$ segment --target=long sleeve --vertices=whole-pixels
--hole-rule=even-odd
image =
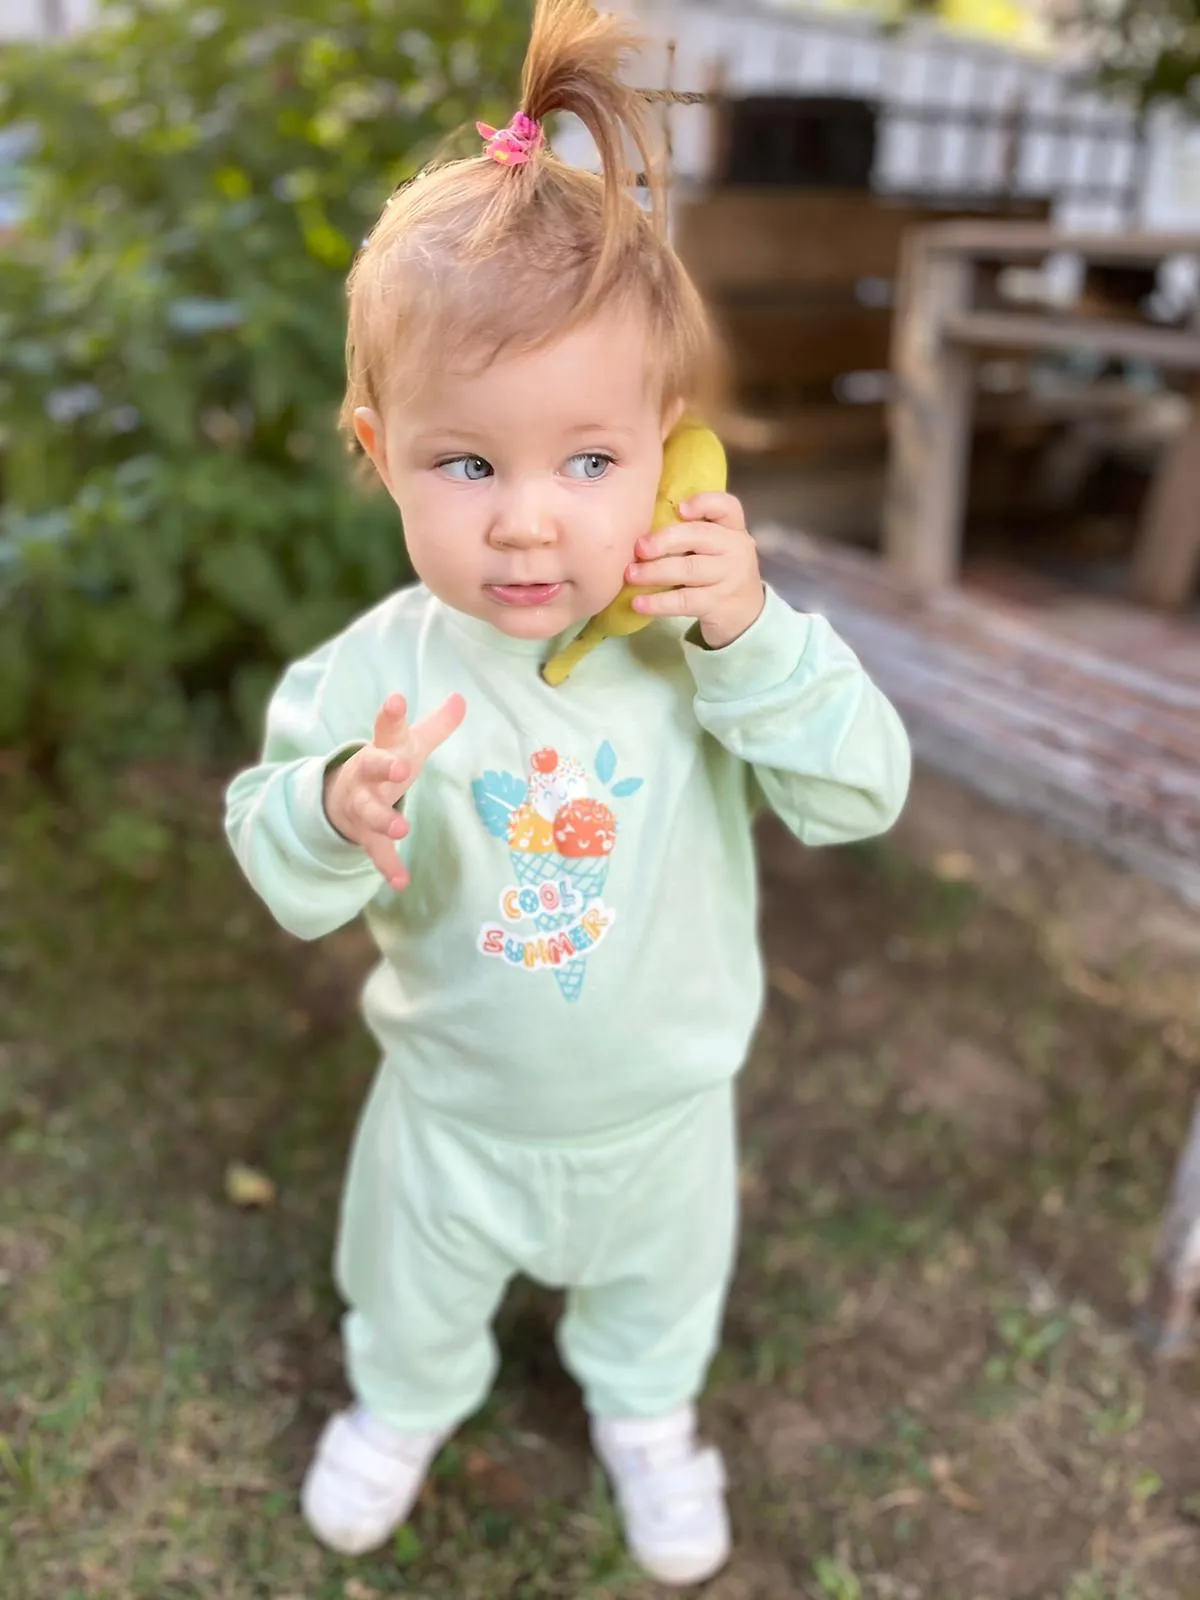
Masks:
[[[684,646],[696,686],[695,712],[702,726],[732,753],[750,765],[769,805],[800,841],[812,845],[850,842],[880,834],[893,825],[906,799],[911,769],[910,743],[896,711],[823,617],[797,613],[768,587],[763,614],[747,633],[721,651],[709,651],[690,638]]]
[[[342,635],[289,668],[274,693],[267,710],[265,739],[261,761],[233,778],[226,795],[226,834],[244,874],[282,927],[303,939],[314,939],[352,921],[382,887],[382,878],[365,852],[341,837],[327,820],[324,808],[324,777],[330,763],[370,740],[376,706],[370,669],[353,647],[351,635]]]

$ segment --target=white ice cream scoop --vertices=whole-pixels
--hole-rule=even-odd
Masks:
[[[529,802],[544,820],[552,822],[562,808],[574,800],[587,797],[587,777],[582,763],[572,757],[559,761],[552,771],[546,772],[535,769],[530,775]]]

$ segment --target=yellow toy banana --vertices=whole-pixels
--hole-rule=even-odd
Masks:
[[[665,441],[663,465],[650,529],[653,533],[680,521],[679,505],[700,492],[724,491],[727,481],[727,464],[724,450],[718,437],[698,419],[684,417]],[[607,638],[631,635],[646,627],[654,619],[633,609],[633,598],[638,594],[658,591],[627,584],[607,607],[588,622],[576,639],[551,658],[542,669],[544,681],[557,688],[592,650]]]

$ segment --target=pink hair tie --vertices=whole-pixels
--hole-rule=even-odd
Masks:
[[[481,121],[476,124],[478,132],[485,142],[485,153],[500,164],[511,166],[524,165],[530,161],[535,151],[545,145],[546,141],[541,125],[523,112],[518,112],[507,128],[498,130]]]

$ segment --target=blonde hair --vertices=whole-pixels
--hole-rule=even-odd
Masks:
[[[720,348],[702,301],[667,237],[664,178],[643,101],[621,76],[641,41],[619,17],[598,14],[588,0],[537,0],[522,81],[521,109],[541,126],[553,112],[573,112],[590,132],[601,158],[601,176],[567,165],[541,146],[524,165],[504,166],[486,155],[433,163],[392,196],[354,265],[348,281],[347,387],[341,421],[352,439],[354,410],[364,406],[380,411],[393,393],[397,370],[412,374],[414,392],[432,363],[489,362],[501,353],[541,348],[603,309],[627,307],[645,320],[650,370],[661,384],[664,407],[676,401],[701,410],[717,401],[722,365]],[[627,146],[635,149],[651,193],[648,213],[633,197]]]

